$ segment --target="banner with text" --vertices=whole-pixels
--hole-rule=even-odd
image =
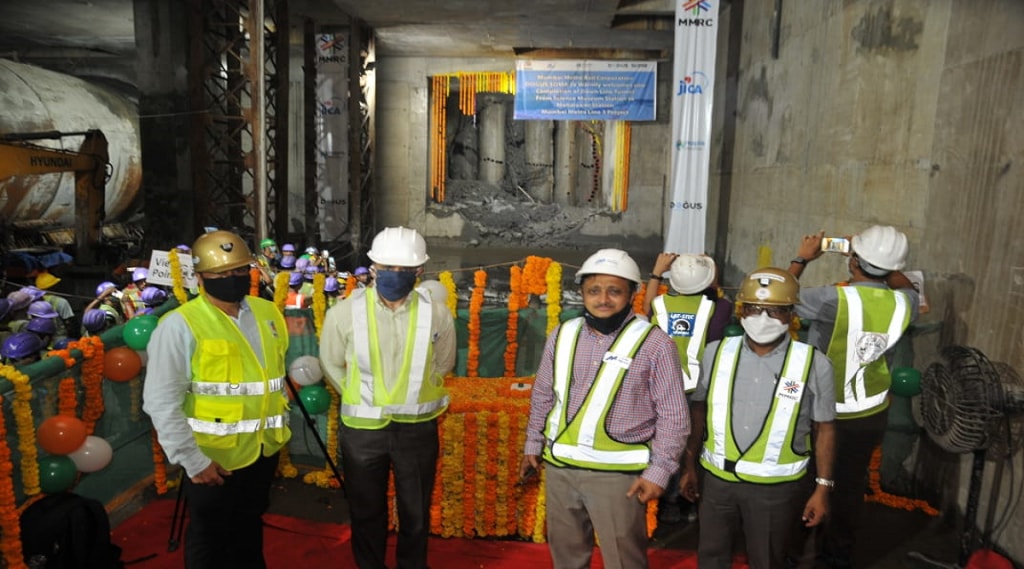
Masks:
[[[676,18],[671,119],[672,133],[670,156],[670,171],[666,226],[665,251],[680,253],[705,253],[705,242],[714,78],[717,43],[718,14],[715,2],[703,0],[676,0]]]
[[[165,251],[153,250],[151,256],[146,279],[147,283],[168,286],[174,286],[169,259],[169,252]],[[189,254],[177,253],[183,276],[183,283],[185,288],[194,288],[198,287],[198,281],[194,269],[192,258]]]
[[[613,120],[650,121],[656,118],[656,62],[638,61],[545,60],[517,60],[516,65],[516,89],[514,109],[514,120]]]
[[[321,242],[327,243],[339,239],[349,226],[349,157],[348,66],[348,37],[344,34],[325,34],[316,35],[316,86],[318,105],[315,125],[317,141],[317,207]]]

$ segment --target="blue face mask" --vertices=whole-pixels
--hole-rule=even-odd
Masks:
[[[400,300],[404,298],[410,294],[414,288],[417,275],[415,271],[376,270],[375,288],[382,298],[392,302]]]

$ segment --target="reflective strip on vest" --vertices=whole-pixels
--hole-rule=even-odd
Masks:
[[[304,295],[294,292],[289,292],[286,301],[285,308],[301,309],[304,308],[304,301],[305,299]]]
[[[264,428],[272,429],[284,427],[287,423],[287,415],[276,415],[261,419],[244,420],[232,423],[224,422],[207,421],[194,418],[187,418],[188,423],[194,432],[206,434],[222,436],[246,433],[254,433],[260,430],[261,421],[265,421]]]
[[[410,329],[407,337],[413,341],[412,353],[401,367],[408,370],[407,389],[401,404],[376,405],[374,396],[375,382],[372,362],[374,353],[379,353],[376,330],[376,317],[373,306],[377,293],[370,287],[364,293],[365,301],[354,299],[352,310],[353,327],[357,330],[370,330],[367,334],[353,333],[354,349],[360,375],[360,405],[341,404],[341,413],[346,416],[367,419],[383,419],[391,415],[424,415],[436,412],[448,404],[448,396],[434,401],[419,403],[419,399],[427,367],[427,359],[431,338],[431,312],[429,302],[424,300],[422,295],[414,297],[426,305],[415,308],[415,320],[410,322]],[[421,294],[414,291],[414,295]]]
[[[701,353],[706,343],[707,333],[711,317],[715,308],[715,302],[702,295],[693,326],[693,332],[687,342],[686,349],[686,365],[680,365],[684,378],[684,391],[689,393],[696,389],[700,378]],[[665,302],[665,295],[660,295],[653,300],[652,306],[659,327],[669,335],[676,343],[676,337],[670,335],[668,312]]]
[[[626,373],[634,355],[646,337],[651,327],[650,323],[636,318],[622,330],[605,356],[592,385],[582,417],[575,417],[572,421],[579,421],[578,440],[574,443],[556,442],[551,445],[551,453],[557,458],[611,464],[637,464],[649,462],[650,449],[615,450],[601,450],[593,448],[597,429],[603,427],[603,421],[617,392],[621,377]],[[560,419],[566,411],[569,395],[569,380],[571,376],[575,347],[582,325],[582,318],[573,320],[574,326],[563,326],[572,336],[559,334],[555,347],[554,386],[557,400],[549,415],[548,437],[553,440],[559,433]],[[608,359],[616,361],[620,365],[609,365]]]
[[[204,395],[232,396],[239,395],[265,395],[263,382],[244,382],[235,384],[227,382],[192,382],[190,389],[193,394]],[[277,378],[269,379],[267,383],[268,392],[282,391],[284,387],[284,380],[281,376]]]
[[[805,388],[809,368],[808,364],[814,350],[808,345],[791,341],[782,373],[778,381],[773,409],[769,412],[770,423],[762,427],[768,431],[764,455],[761,461],[744,460],[742,455],[737,457],[733,473],[761,478],[789,478],[806,470],[809,457],[792,463],[778,463],[784,446],[793,444],[790,428],[795,413],[799,412],[799,397],[778,397],[788,381],[801,383],[800,391]],[[729,445],[726,439],[733,432],[731,424],[733,381],[744,336],[736,336],[722,341],[715,373],[712,383],[712,408],[710,418],[714,432],[713,438],[707,441],[701,455],[702,459],[722,471],[728,472],[726,464]],[[766,436],[763,429],[756,439]],[[731,447],[737,448],[733,440]]]
[[[837,413],[846,414],[869,410],[881,405],[887,400],[888,390],[868,396],[864,377],[866,365],[873,362],[860,362],[858,356],[857,343],[864,331],[864,311],[863,303],[855,286],[839,287],[840,293],[844,295],[847,304],[848,322],[845,364],[845,376],[843,382],[844,397],[842,402],[837,402]],[[877,355],[876,359],[894,346],[902,336],[904,323],[909,309],[905,295],[896,291],[894,295],[895,307],[887,328],[885,349]]]

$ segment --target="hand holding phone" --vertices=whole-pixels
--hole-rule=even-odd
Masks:
[[[824,252],[835,252],[844,254],[848,254],[850,251],[850,243],[848,239],[844,237],[823,237],[821,243],[821,250]]]

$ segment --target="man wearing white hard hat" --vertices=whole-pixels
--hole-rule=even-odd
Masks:
[[[376,235],[368,253],[377,285],[359,289],[327,311],[321,334],[320,355],[325,377],[341,394],[340,442],[351,520],[353,557],[359,569],[385,568],[388,517],[387,502],[388,473],[393,467],[399,526],[396,549],[397,567],[412,569],[426,569],[431,500],[439,451],[437,418],[447,410],[449,399],[441,378],[455,366],[455,327],[447,306],[434,300],[426,289],[414,287],[428,258],[424,239],[417,231],[403,227],[388,227]]]
[[[532,391],[530,413],[520,477],[528,481],[540,467],[546,468],[546,493],[547,539],[554,567],[589,567],[596,535],[605,567],[609,569],[642,569],[647,567],[646,502],[659,499],[679,465],[679,459],[690,428],[677,349],[666,333],[633,313],[632,302],[642,278],[636,262],[624,251],[606,248],[588,257],[576,275],[585,307],[584,316],[563,322],[547,339]]]
[[[796,313],[800,318],[812,321],[808,333],[808,342],[827,354],[833,363],[836,400],[836,438],[835,487],[831,497],[833,513],[816,539],[821,559],[831,567],[850,567],[854,531],[857,526],[866,487],[869,462],[874,449],[881,443],[887,425],[888,393],[891,382],[890,365],[893,348],[918,314],[919,295],[903,272],[908,252],[907,236],[893,227],[875,225],[852,237],[848,261],[849,286],[826,286],[803,289]],[[790,263],[789,272],[799,278],[807,264],[821,256],[824,232],[803,236],[797,257]]]

